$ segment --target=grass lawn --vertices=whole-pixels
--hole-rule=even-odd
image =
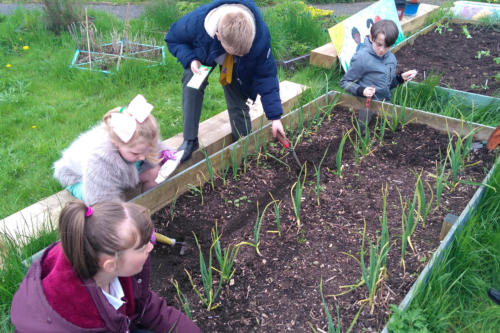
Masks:
[[[104,75],[99,72],[91,72],[69,68],[76,46],[68,33],[56,35],[44,28],[44,17],[40,11],[17,10],[14,14],[0,17],[0,109],[2,120],[0,124],[1,138],[0,152],[3,162],[0,168],[0,186],[3,194],[0,200],[0,219],[63,189],[53,178],[51,166],[60,156],[61,150],[65,148],[81,133],[97,123],[108,110],[117,106],[124,106],[139,92],[155,107],[153,114],[159,121],[162,137],[166,139],[182,131],[181,84],[182,67],[166,49],[165,65],[153,67],[123,62],[119,71],[113,75]],[[151,7],[140,19],[130,21],[129,36],[140,34],[160,45],[164,45],[164,33],[175,17],[154,15],[162,10],[166,10],[159,1],[157,7]],[[202,121],[226,109],[223,91],[219,86],[217,75],[212,75],[205,93]],[[320,95],[326,82],[324,70],[314,68],[307,68],[294,74],[279,73],[280,81],[286,79],[309,86]],[[95,24],[103,36],[110,36],[113,30],[121,32],[124,28],[124,22],[103,12],[89,11],[89,15],[95,16]],[[330,87],[338,86],[339,71],[326,71],[331,82]],[[275,38],[282,43],[283,38]],[[277,48],[284,48],[281,43]]]

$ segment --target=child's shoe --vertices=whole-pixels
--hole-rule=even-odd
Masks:
[[[199,148],[198,138],[196,138],[192,140],[185,140],[181,146],[176,150],[180,151],[184,151],[182,157],[180,161],[181,164],[190,158],[192,153]]]

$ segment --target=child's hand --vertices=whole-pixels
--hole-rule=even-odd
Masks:
[[[363,95],[366,97],[373,97],[374,93],[375,95],[376,88],[372,87],[368,87],[363,90]]]
[[[201,73],[200,70],[201,62],[198,60],[193,60],[191,63],[190,67],[193,73],[195,74],[199,74]]]
[[[419,71],[415,70],[416,69],[412,70],[402,73],[401,76],[402,77],[404,81],[409,81],[415,78],[418,72]]]

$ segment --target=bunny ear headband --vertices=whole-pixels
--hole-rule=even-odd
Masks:
[[[125,143],[129,142],[135,132],[138,123],[143,123],[145,120],[151,113],[153,106],[147,102],[145,98],[140,93],[129,103],[128,107],[120,109],[120,113],[112,113],[109,124],[112,129],[119,138]]]

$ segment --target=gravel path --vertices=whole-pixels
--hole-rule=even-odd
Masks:
[[[345,3],[322,4],[314,5],[315,7],[323,9],[333,9],[335,15],[340,16],[351,15],[361,10],[375,2],[376,1],[369,1],[367,2]],[[88,4],[86,8],[91,8],[108,12],[122,19],[125,19],[127,15],[127,5]],[[0,4],[0,14],[9,14],[19,7],[23,7],[31,10],[36,9],[41,9],[41,4]],[[140,5],[130,5],[128,11],[129,11],[128,18],[136,18],[140,16],[144,10],[144,5],[138,4]],[[424,3],[431,4],[440,5],[448,1],[446,0],[424,0]]]

